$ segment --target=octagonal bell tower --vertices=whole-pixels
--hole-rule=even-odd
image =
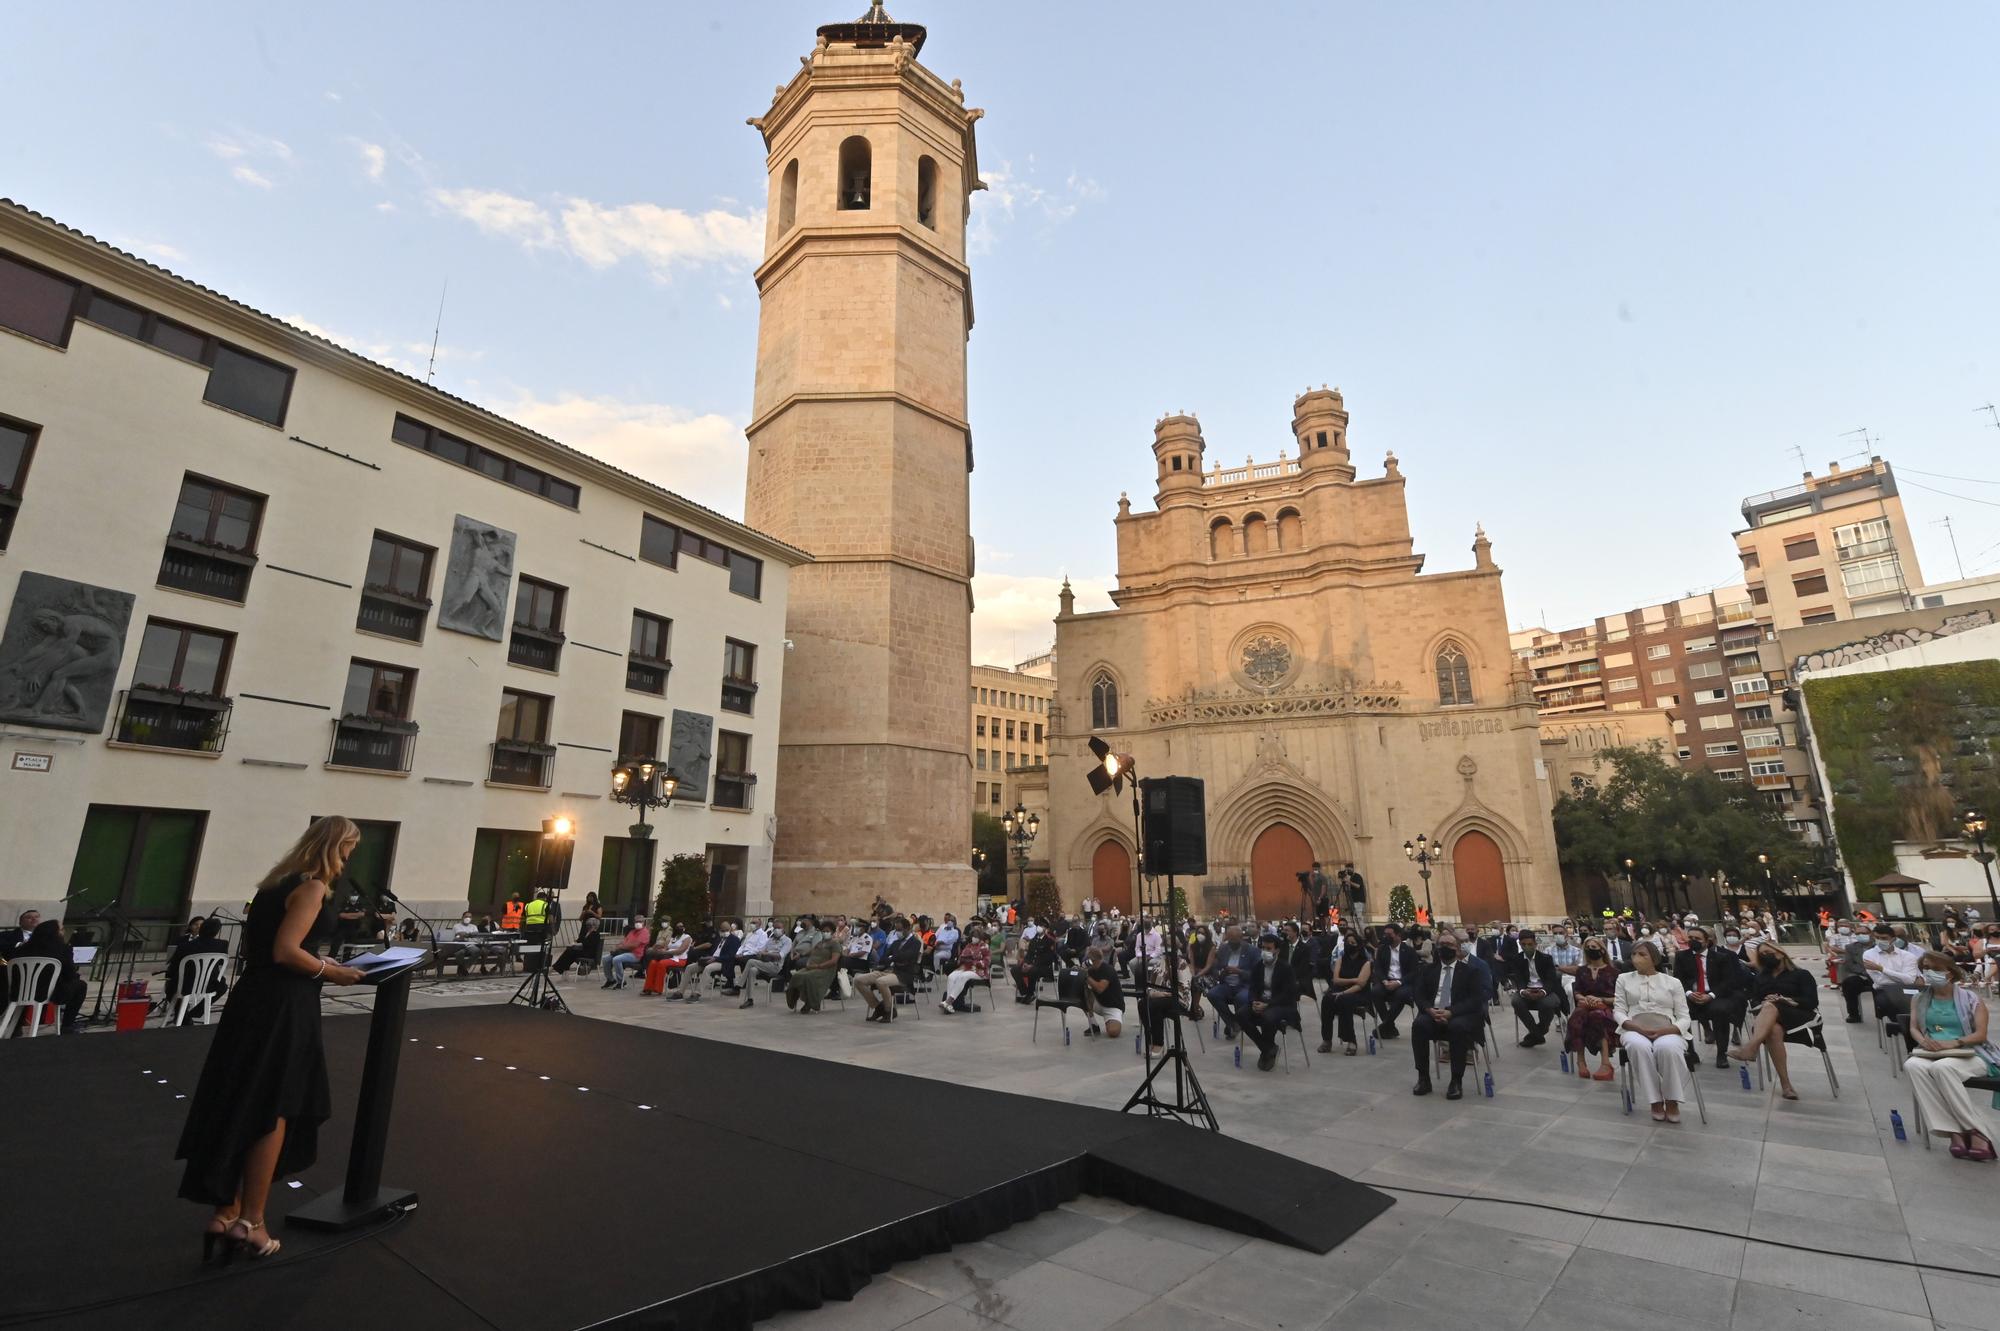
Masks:
[[[971,444],[966,402],[966,345],[973,317],[965,244],[969,194],[979,187],[973,127],[983,112],[965,107],[963,93],[918,64],[926,29],[895,21],[877,3],[859,20],[820,27],[816,45],[755,125],[765,138],[770,189],[765,257],[756,274],[761,306],[745,520],[814,556],[790,578],[772,892],[775,910],[862,912],[877,892],[907,912],[972,909],[968,738]]]

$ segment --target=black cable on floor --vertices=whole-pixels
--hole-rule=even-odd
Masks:
[[[1848,1253],[1837,1253],[1780,1240],[1728,1234],[1712,1229],[1673,1222],[1605,1215],[1549,1203],[1437,1191],[1379,1183],[1363,1183],[1383,1191],[1457,1200],[1471,1200],[1543,1210],[1593,1220],[1607,1220],[1619,1223],[1641,1225],[1740,1240],[1825,1257],[1829,1256],[1955,1275],[1971,1274],[1985,1276],[1985,1272],[1938,1266],[1913,1260]]]

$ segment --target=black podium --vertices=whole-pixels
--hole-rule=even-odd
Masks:
[[[381,1175],[400,1055],[411,978],[415,962],[384,974],[365,977],[360,983],[376,988],[377,994],[373,1010],[344,1189],[339,1194],[328,1192],[288,1214],[288,1223],[315,1229],[341,1231],[364,1225],[413,1208],[419,1199],[412,1189],[382,1186]]]

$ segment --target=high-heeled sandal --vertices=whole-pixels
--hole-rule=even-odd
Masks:
[[[252,1238],[254,1231],[266,1229],[262,1222],[251,1223],[238,1218],[230,1228],[229,1237],[238,1249],[253,1260],[265,1259],[276,1255],[282,1249],[282,1242],[266,1234],[266,1241],[260,1244]]]
[[[228,1232],[236,1223],[241,1216],[211,1217],[203,1232],[203,1261],[208,1262],[213,1260],[218,1249],[228,1252]]]

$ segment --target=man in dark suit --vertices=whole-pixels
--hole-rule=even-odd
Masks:
[[[19,915],[18,927],[0,930],[0,960],[9,960],[30,938],[41,919],[40,911],[29,909]]]
[[[1614,925],[1606,930],[1604,940],[1607,961],[1620,973],[1630,972],[1634,969],[1631,957],[1632,942],[1624,934],[1620,926]]]
[[[1381,1013],[1380,1038],[1397,1039],[1396,1016],[1404,1008],[1412,1005],[1419,976],[1419,964],[1416,950],[1403,940],[1400,929],[1393,924],[1383,928],[1372,968],[1371,988],[1377,1010]]]
[[[171,1002],[178,994],[183,960],[191,955],[227,952],[227,943],[220,937],[222,921],[214,917],[203,919],[195,935],[177,942],[168,960],[165,981],[166,1001]],[[227,982],[219,969],[208,988],[210,992],[219,997],[227,991]]]
[[[1548,1030],[1554,1019],[1568,1009],[1561,973],[1551,955],[1540,950],[1538,935],[1533,929],[1523,929],[1518,936],[1518,949],[1507,965],[1508,984],[1514,989],[1513,1010],[1529,1031],[1520,1041],[1521,1047],[1534,1047],[1545,1043]]]
[[[30,997],[45,1001],[54,1001],[61,1009],[61,1021],[57,1032],[66,1033],[74,1030],[83,1003],[88,994],[88,985],[80,975],[74,961],[73,951],[59,921],[49,920],[37,924],[28,941],[15,950],[15,959],[42,957],[57,960],[59,968],[55,981],[48,991]]]
[[[1675,955],[1673,969],[1685,992],[1690,1017],[1696,1024],[1708,1027],[1714,1046],[1717,1067],[1727,1068],[1733,1026],[1744,1017],[1750,978],[1741,962],[1724,948],[1715,947],[1707,929],[1697,926],[1687,930],[1688,946]]]
[[[1418,1079],[1412,1094],[1427,1095],[1433,1090],[1430,1071],[1432,1041],[1446,1039],[1449,1047],[1450,1077],[1445,1098],[1455,1100],[1462,1098],[1462,1078],[1471,1048],[1480,1035],[1485,1021],[1485,986],[1470,960],[1461,956],[1456,937],[1441,933],[1434,948],[1433,960],[1416,983],[1419,1012],[1412,1024],[1412,1045]]]
[[[1249,987],[1250,1001],[1242,1022],[1243,1027],[1260,1049],[1259,1070],[1268,1071],[1276,1065],[1280,1054],[1279,1041],[1282,1027],[1299,1019],[1299,982],[1293,965],[1281,955],[1279,939],[1267,934],[1260,940],[1261,962]]]

